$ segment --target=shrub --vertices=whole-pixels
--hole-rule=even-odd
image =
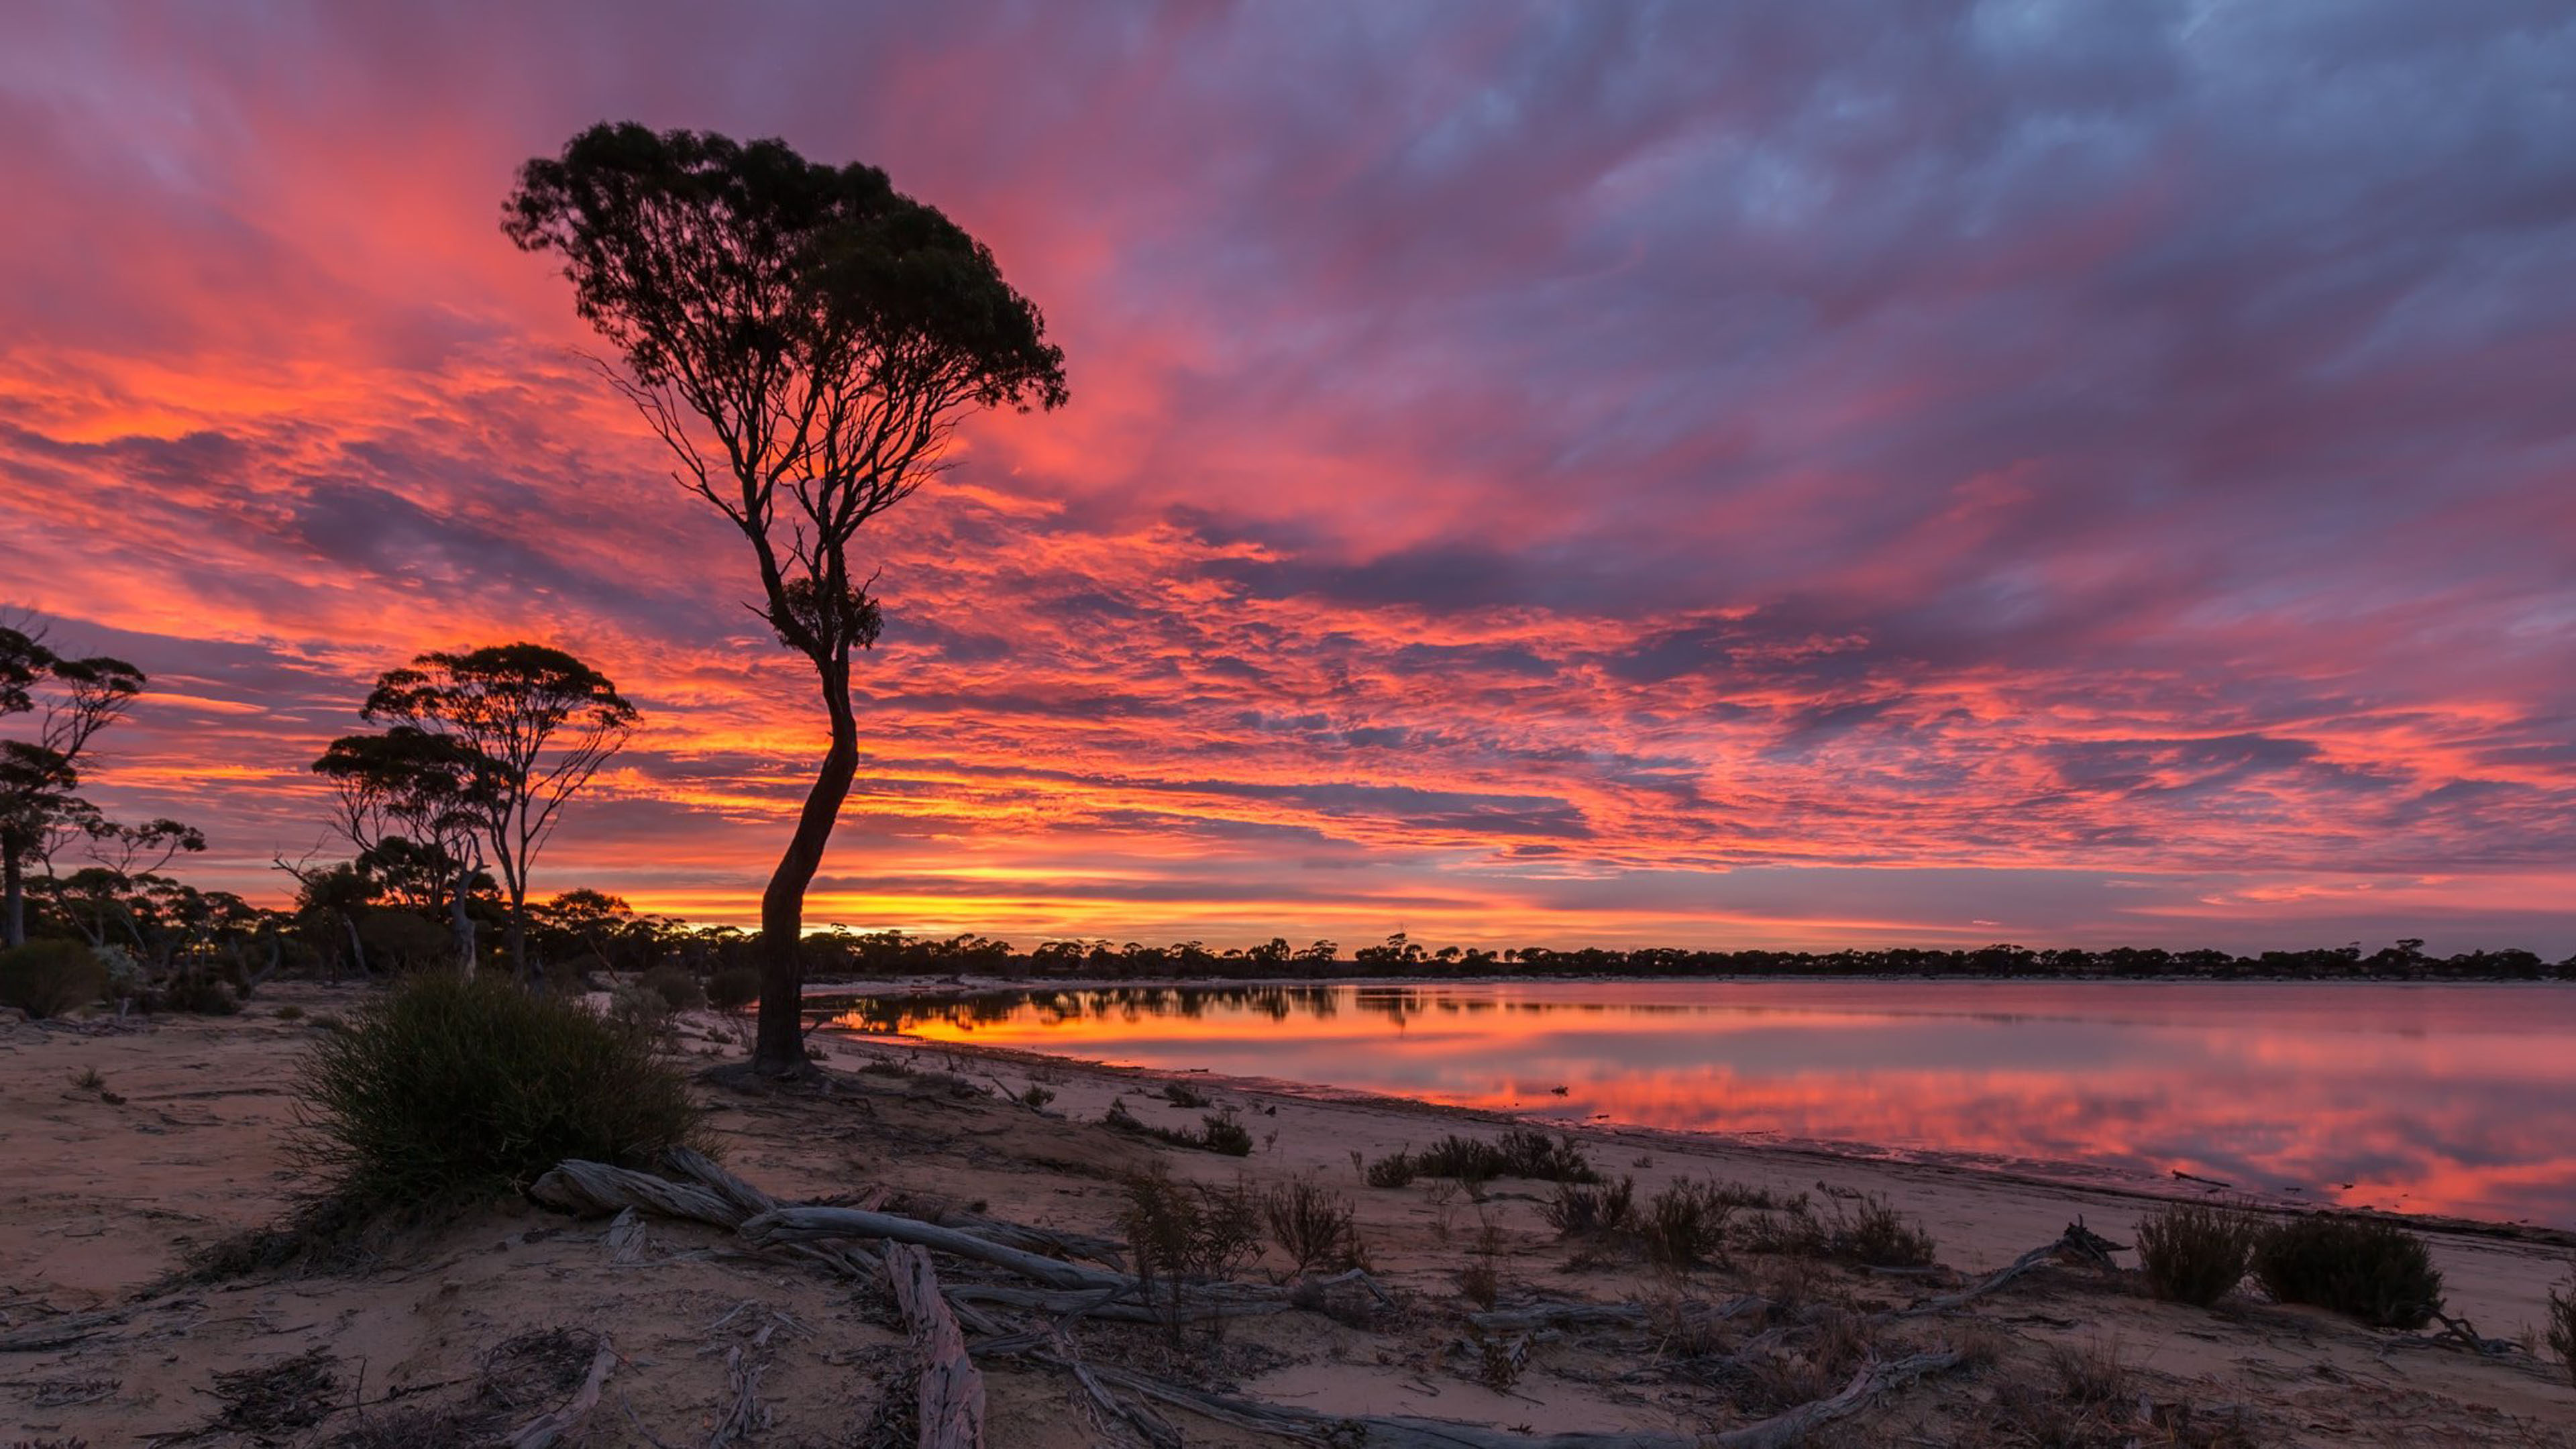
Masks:
[[[1417,1162],[1408,1150],[1400,1150],[1395,1153],[1368,1163],[1362,1175],[1369,1186],[1378,1188],[1399,1189],[1409,1186],[1420,1172]]]
[[[2571,1266],[2567,1281],[2550,1291],[2547,1301],[2547,1342],[2567,1369],[2571,1381],[2576,1381],[2576,1266]]]
[[[650,1038],[658,1037],[670,1024],[674,1011],[664,996],[639,984],[619,986],[611,992],[607,1010],[609,1019],[618,1025]]]
[[[695,1009],[707,1004],[707,994],[698,979],[682,968],[672,965],[660,965],[645,971],[638,984],[644,989],[660,997],[673,1012]]]
[[[2421,1327],[2441,1305],[2441,1274],[2432,1264],[2428,1245],[2421,1237],[2396,1224],[2353,1216],[2318,1213],[2277,1224],[2259,1236],[2250,1259],[2253,1275],[2277,1301],[2323,1307],[2375,1326],[2411,1329]]]
[[[1205,1109],[1212,1105],[1210,1098],[1183,1082],[1173,1081],[1165,1084],[1161,1090],[1161,1095],[1174,1106],[1186,1109]]]
[[[1933,1264],[1937,1250],[1935,1239],[1917,1223],[1906,1220],[1887,1200],[1871,1194],[1847,1215],[1838,1203],[1827,1235],[1830,1255],[1866,1266],[1893,1267],[1921,1267]]]
[[[709,1005],[721,1011],[738,1011],[755,1003],[759,997],[760,979],[758,970],[749,966],[735,966],[722,969],[709,976],[705,984],[705,995]]]
[[[1553,1199],[1539,1205],[1542,1218],[1562,1237],[1618,1238],[1635,1228],[1634,1177],[1623,1176],[1614,1182],[1595,1184],[1560,1183]]]
[[[307,1015],[303,1007],[291,1003],[280,1007],[274,1013],[276,1019],[289,1022],[299,1021]]]
[[[640,1167],[675,1146],[700,1145],[700,1114],[678,1072],[655,1058],[649,1038],[560,996],[531,994],[507,979],[431,970],[406,979],[356,1015],[343,1030],[318,1037],[297,1078],[299,1163],[345,1199],[368,1206],[431,1202],[520,1186],[567,1157]]]
[[[2174,1202],[2156,1210],[2138,1226],[2135,1245],[2148,1286],[2156,1298],[2208,1307],[2234,1288],[2245,1275],[2261,1226],[2260,1220],[2243,1208],[2203,1202]]]
[[[1673,1183],[1649,1200],[1638,1222],[1635,1239],[1647,1258],[1658,1266],[1681,1269],[1711,1261],[1722,1255],[1726,1222],[1733,1209],[1715,1189],[1715,1185],[1684,1179]]]
[[[1558,1140],[1534,1129],[1512,1128],[1493,1142],[1450,1135],[1415,1157],[1415,1168],[1423,1175],[1478,1182],[1504,1177],[1579,1183],[1597,1183],[1600,1177],[1569,1136]]]
[[[205,975],[190,973],[175,978],[158,996],[157,1008],[164,1011],[207,1016],[227,1016],[237,1014],[242,1007],[229,986],[221,981]]]
[[[1167,1312],[1167,1327],[1176,1341],[1185,1316],[1181,1285],[1227,1278],[1259,1252],[1258,1214],[1251,1190],[1240,1182],[1227,1189],[1200,1183],[1180,1184],[1159,1171],[1128,1178],[1120,1220],[1149,1302],[1159,1303]]]
[[[1296,1273],[1303,1276],[1318,1268],[1339,1269],[1357,1265],[1360,1254],[1353,1203],[1307,1179],[1296,1179],[1266,1194],[1261,1205],[1274,1240],[1294,1264]]]
[[[1209,1151],[1241,1157],[1250,1155],[1253,1145],[1251,1130],[1239,1120],[1231,1109],[1203,1116],[1201,1129],[1195,1144]]]
[[[1053,1090],[1041,1084],[1032,1083],[1017,1098],[1024,1104],[1034,1109],[1042,1109],[1054,1100],[1055,1094]]]
[[[88,947],[78,941],[40,940],[0,952],[0,1006],[16,1007],[36,1019],[55,1017],[97,1002],[108,987],[108,969]]]

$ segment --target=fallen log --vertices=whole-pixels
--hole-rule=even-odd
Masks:
[[[918,1245],[898,1243],[885,1252],[885,1272],[920,1360],[918,1391],[919,1449],[984,1449],[984,1381],[966,1351],[963,1336],[945,1301],[928,1253]]]
[[[992,1242],[974,1234],[892,1214],[848,1208],[784,1206],[754,1217],[740,1225],[743,1235],[763,1244],[842,1239],[881,1240],[927,1248],[998,1267],[1056,1288],[1089,1289],[1131,1286],[1136,1280],[1126,1274],[1084,1266]]]

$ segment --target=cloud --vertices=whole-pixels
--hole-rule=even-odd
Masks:
[[[0,68],[0,151],[17,222],[1,236],[0,371],[0,513],[13,599],[152,669],[169,696],[121,727],[101,797],[207,826],[209,879],[271,894],[269,855],[311,846],[322,807],[304,767],[381,670],[421,649],[525,635],[567,642],[645,703],[650,728],[561,835],[544,874],[715,917],[746,919],[820,730],[811,677],[749,614],[742,543],[668,481],[667,461],[575,351],[596,348],[558,279],[496,232],[512,166],[601,116],[785,136],[816,156],[868,159],[987,239],[1069,352],[1073,407],[977,421],[956,472],[870,529],[890,629],[862,670],[865,770],[818,906],[853,921],[1098,934],[1449,933],[1483,941],[1964,939],[1989,929],[2061,940],[2284,945],[2372,932],[2576,950],[2575,859],[2576,426],[2558,362],[2576,341],[2576,136],[2559,99],[2576,32],[2560,6],[2371,4],[1604,7],[1418,6],[1340,17],[1204,7],[568,7],[31,16]]]

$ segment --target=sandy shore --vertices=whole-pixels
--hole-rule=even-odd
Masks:
[[[845,1039],[830,1044],[830,1089],[770,1095],[704,1086],[728,1166],[783,1199],[824,1200],[882,1189],[919,1213],[951,1208],[1058,1230],[1116,1236],[1123,1176],[1162,1161],[1176,1176],[1216,1183],[1311,1178],[1353,1201],[1372,1273],[1401,1307],[1366,1318],[1293,1312],[1243,1320],[1176,1349],[1146,1326],[1086,1325],[1083,1351],[1097,1362],[1332,1414],[1414,1414],[1546,1432],[1621,1429],[1702,1435],[1760,1418],[1802,1375],[1838,1388],[1846,1364],[1779,1363],[1752,1383],[1709,1366],[1742,1363],[1759,1341],[1680,1349],[1665,1335],[1539,1334],[1512,1375],[1486,1373],[1464,1350],[1461,1275],[1490,1243],[1503,1303],[1716,1301],[1749,1292],[1888,1327],[1869,1350],[1884,1355],[1965,1343],[1973,1363],[1886,1395],[1818,1443],[2034,1443],[2026,1385],[2055,1383],[2059,1353],[2117,1361],[2123,1396],[2155,1406],[2163,1442],[2569,1444],[2576,1402],[2564,1368],[2546,1355],[2448,1352],[2309,1310],[2236,1300],[2206,1312],[2140,1297],[2132,1277],[2048,1266],[1959,1312],[1893,1321],[1878,1317],[2008,1262],[2077,1220],[2122,1243],[2150,1203],[2111,1191],[1637,1131],[1577,1131],[1591,1159],[1649,1192],[1687,1175],[1820,1198],[1881,1194],[1935,1236],[1945,1274],[1907,1277],[1748,1255],[1680,1278],[1576,1252],[1539,1218],[1546,1184],[1498,1181],[1479,1200],[1437,1184],[1368,1188],[1353,1164],[1452,1133],[1493,1135],[1480,1114],[1191,1077],[1253,1128],[1255,1151],[1240,1159],[1152,1144],[1099,1125],[1115,1098],[1147,1122],[1194,1126],[1148,1073],[944,1047]],[[0,1440],[86,1438],[90,1444],[326,1444],[492,1388],[493,1350],[535,1329],[606,1333],[619,1358],[585,1442],[602,1446],[707,1445],[751,1374],[768,1426],[730,1443],[864,1445],[882,1410],[912,1395],[911,1351],[883,1295],[741,1246],[717,1230],[655,1221],[620,1253],[603,1227],[512,1203],[394,1240],[364,1273],[166,1285],[191,1248],[276,1218],[298,1191],[281,1139],[293,1112],[284,1081],[314,1028],[275,1012],[349,1010],[355,994],[294,985],[264,992],[245,1017],[83,1031],[0,1025],[0,1343]],[[2523,1336],[2569,1256],[2554,1242],[2434,1231],[2452,1309],[2497,1339]],[[1066,1374],[1009,1359],[986,1364],[996,1446],[1121,1443]],[[284,1430],[250,1423],[218,1375],[273,1367],[319,1349],[331,1383],[324,1418]],[[706,1067],[742,1056],[739,1024],[698,1013],[681,1022],[681,1050]],[[1188,1443],[1276,1442],[1173,1410]],[[1002,1099],[1035,1083],[1056,1094],[1042,1111]],[[2242,1438],[2210,1439],[2184,1422],[2241,1422]]]

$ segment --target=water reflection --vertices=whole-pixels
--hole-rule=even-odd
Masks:
[[[1472,1105],[1669,1128],[1767,1134],[1963,1155],[2002,1165],[2064,1164],[2162,1177],[2174,1170],[2319,1201],[2576,1225],[2576,991],[2558,986],[1877,982],[1641,983],[1567,981],[1500,985],[1155,985],[816,1001],[840,1027],[996,1044],[1164,1068],[1194,1067]]]

